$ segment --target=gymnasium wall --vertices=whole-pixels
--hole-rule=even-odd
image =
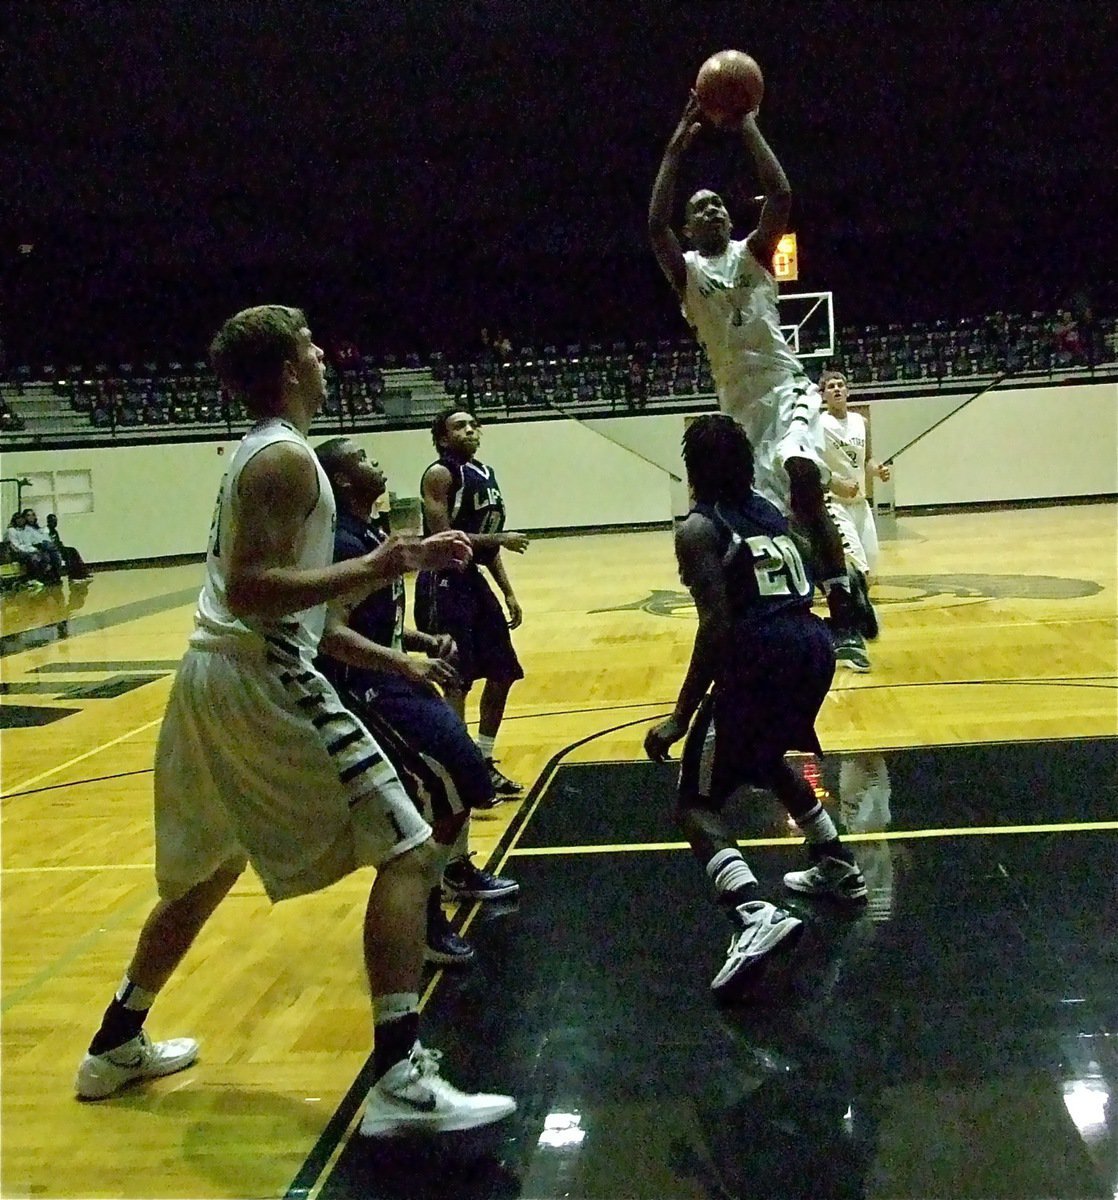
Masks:
[[[880,458],[896,453],[894,491],[897,508],[1118,494],[1118,383],[992,392],[965,406],[909,448],[902,448],[961,404],[962,397],[923,396],[876,401],[869,408],[872,450]],[[509,509],[511,527],[529,530],[666,523],[682,507],[683,491],[669,476],[683,473],[679,447],[686,414],[675,413],[579,422],[561,419],[487,425],[481,455],[496,469]],[[197,554],[204,550],[217,487],[236,443],[209,442],[10,452],[3,457],[3,476],[30,474],[60,494],[63,480],[89,478],[89,512],[61,512],[61,532],[91,563]],[[387,470],[391,490],[404,498],[417,495],[419,477],[434,455],[426,430],[401,430],[355,437]],[[54,493],[25,492],[23,501],[44,513],[54,507]]]

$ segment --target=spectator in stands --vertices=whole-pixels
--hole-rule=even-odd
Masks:
[[[33,530],[28,530],[24,512],[18,511],[12,515],[5,536],[5,540],[13,559],[23,565],[29,579],[40,584],[58,584],[60,580],[60,572],[56,569],[54,556],[47,555],[37,541]]]
[[[505,333],[498,331],[494,337],[493,342],[493,352],[498,362],[506,362],[511,359],[513,352],[513,347],[511,341]]]
[[[648,385],[646,369],[640,359],[634,356],[630,357],[626,387],[628,404],[631,409],[644,409],[648,399]]]
[[[12,411],[4,401],[0,400],[0,432],[20,431],[26,427],[22,417],[18,414]]]
[[[48,536],[64,560],[67,574],[72,583],[87,582],[91,577],[91,571],[78,551],[73,547],[64,545],[58,532],[58,517],[52,512],[47,515],[46,519]]]
[[[59,579],[65,571],[65,560],[58,547],[48,532],[41,528],[35,510],[27,507],[23,512],[25,526],[38,549],[49,559],[52,566]]]

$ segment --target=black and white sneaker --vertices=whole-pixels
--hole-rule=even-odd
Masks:
[[[443,876],[444,888],[452,897],[487,901],[512,899],[520,892],[519,882],[492,873],[474,865],[472,853],[455,859],[446,866]]]
[[[472,962],[476,955],[474,947],[467,941],[454,931],[440,907],[428,912],[424,959],[429,964],[443,966],[465,966]]]
[[[197,1059],[199,1048],[196,1040],[189,1038],[179,1038],[153,1043],[142,1030],[136,1037],[103,1054],[95,1055],[87,1053],[80,1064],[75,1084],[76,1095],[83,1100],[98,1100],[112,1095],[131,1082],[165,1076],[189,1067]]]
[[[731,939],[725,963],[709,985],[715,996],[727,996],[735,989],[742,986],[771,952],[782,946],[789,950],[803,933],[803,921],[765,901],[750,901],[736,908],[744,927]]]
[[[879,632],[879,625],[875,610],[869,596],[868,583],[865,575],[858,567],[851,566],[847,569],[852,605],[859,632],[868,640],[877,639]]]
[[[858,673],[868,673],[872,667],[861,635],[852,631],[839,632],[832,630],[832,634],[836,663]]]
[[[516,1101],[510,1096],[462,1092],[442,1077],[440,1071],[441,1052],[424,1048],[417,1042],[408,1057],[393,1066],[371,1089],[359,1130],[360,1134],[367,1137],[389,1137],[399,1135],[448,1132],[484,1126],[503,1119],[516,1111]]]
[[[848,862],[829,856],[822,856],[805,870],[786,873],[783,882],[791,890],[802,894],[819,897],[827,897],[855,904],[867,904],[868,890],[863,873],[857,864]]]
[[[509,799],[520,796],[523,791],[522,785],[510,779],[501,772],[493,759],[487,759],[486,764],[496,797],[500,799]]]

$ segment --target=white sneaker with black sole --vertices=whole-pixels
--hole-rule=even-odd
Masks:
[[[867,902],[868,890],[863,873],[857,865],[825,855],[803,871],[790,872],[784,875],[784,883],[790,890],[807,895],[837,899],[845,902],[862,904]]]
[[[710,989],[717,995],[725,994],[743,983],[759,964],[773,951],[781,946],[790,949],[803,931],[802,921],[770,903],[763,901],[750,901],[737,907],[745,927],[732,938],[724,965],[711,982]]]
[[[503,1119],[516,1111],[516,1101],[510,1096],[479,1093],[473,1094],[461,1092],[439,1074],[440,1051],[425,1049],[417,1042],[408,1057],[393,1066],[371,1089],[359,1130],[361,1136],[386,1137],[410,1134],[450,1132],[484,1126]]]
[[[199,1047],[195,1039],[181,1038],[153,1043],[142,1030],[138,1036],[103,1054],[95,1055],[87,1053],[80,1064],[75,1083],[75,1092],[79,1099],[96,1100],[108,1097],[135,1081],[166,1076],[189,1067],[197,1059]]]

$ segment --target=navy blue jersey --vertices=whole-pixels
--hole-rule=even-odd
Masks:
[[[451,527],[469,534],[491,534],[501,532],[505,524],[505,509],[497,479],[492,469],[475,460],[460,463],[442,457],[434,465],[447,467],[452,479],[448,508]],[[426,535],[431,533],[424,515],[423,530]]]
[[[811,576],[791,535],[787,519],[767,500],[754,491],[744,506],[699,504],[692,510],[713,522],[718,535],[726,589],[733,619],[755,625],[779,614],[810,609],[813,591]]]
[[[348,622],[349,626],[370,641],[397,650],[401,650],[406,602],[404,584],[400,578],[390,584],[374,590],[352,610]],[[385,534],[354,515],[339,510],[334,541],[334,562],[362,557],[373,550],[385,540]],[[318,663],[324,674],[336,685],[362,690],[372,685],[381,673],[357,667],[323,656]]]

